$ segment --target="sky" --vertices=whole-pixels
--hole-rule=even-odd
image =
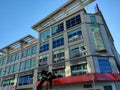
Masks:
[[[31,28],[32,26],[45,17],[58,8],[66,2],[69,0],[0,0],[0,49],[28,35],[29,34],[33,35],[34,37],[38,38],[38,33]],[[89,12],[95,12],[94,8],[96,4],[97,3],[98,3],[100,10],[101,10],[106,21],[110,31],[113,37],[115,46],[119,54],[120,52],[120,33],[119,29],[120,21],[120,0],[96,0],[95,2],[86,7],[86,10]]]

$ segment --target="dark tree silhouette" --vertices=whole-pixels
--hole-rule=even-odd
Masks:
[[[52,88],[52,80],[56,78],[58,78],[50,72],[46,71],[47,70],[42,70],[41,74],[40,78],[39,76],[40,83],[37,88],[37,90],[42,90],[42,86],[45,81],[47,81],[47,85],[49,82],[50,88],[51,90]],[[46,90],[48,90],[48,87],[46,87]]]

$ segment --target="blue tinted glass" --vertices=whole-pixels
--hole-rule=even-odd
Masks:
[[[110,67],[109,60],[105,59],[98,59],[100,70],[102,73],[111,73],[111,68]]]

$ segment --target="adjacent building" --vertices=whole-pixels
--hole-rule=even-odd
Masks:
[[[120,62],[119,55],[114,45],[114,41],[107,25],[101,12],[97,6],[97,11],[94,13],[88,13],[84,8],[85,6],[94,1],[95,0],[69,0],[69,1],[49,15],[31,27],[38,32],[38,39],[34,38],[33,36],[29,35],[3,48],[0,51],[2,53],[0,57],[0,80],[1,86],[16,85],[16,90],[36,90],[36,82],[42,70],[50,71],[57,75],[62,77],[57,79],[53,80],[53,90],[119,90],[120,86],[120,73],[119,75],[120,67]],[[43,90],[47,90],[45,84]]]

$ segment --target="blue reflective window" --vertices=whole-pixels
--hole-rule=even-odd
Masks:
[[[54,35],[64,30],[64,24],[62,23],[58,25],[57,25],[52,28],[52,35]]]
[[[67,29],[68,29],[82,22],[81,21],[80,15],[78,15],[66,21],[66,25]]]
[[[98,61],[101,73],[111,73],[111,68],[110,67],[109,60],[107,59],[98,59]]]
[[[24,77],[20,77],[19,80],[19,85],[24,85],[32,83],[30,81],[30,76],[22,76]]]
[[[41,53],[49,50],[49,42],[48,41],[41,44],[40,45],[40,51]]]
[[[59,36],[59,37],[53,39],[53,48],[54,48],[64,45],[64,37],[63,36]]]

